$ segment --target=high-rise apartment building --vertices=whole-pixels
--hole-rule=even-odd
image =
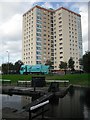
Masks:
[[[24,14],[23,17],[23,33],[22,52],[22,59],[25,64],[35,65],[36,64],[45,64],[46,60],[51,60],[53,64],[54,70],[60,70],[59,65],[61,61],[66,62],[68,62],[71,56],[75,62],[75,69],[80,69],[79,60],[82,56],[82,41],[81,22],[81,15],[62,7],[56,10],[50,9],[46,9],[39,6],[35,6]]]

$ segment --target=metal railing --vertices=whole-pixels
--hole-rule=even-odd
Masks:
[[[48,109],[45,110],[44,107],[45,106],[48,104],[49,104],[49,100],[46,101],[41,103],[34,106],[30,107],[29,112],[29,120],[31,120],[41,115],[42,117],[43,119],[44,117],[44,113],[48,111]],[[41,108],[41,112],[37,113],[36,115],[32,116],[33,111],[38,110],[36,109],[40,110]]]

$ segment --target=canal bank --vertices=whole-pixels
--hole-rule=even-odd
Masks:
[[[52,84],[48,84],[48,86],[44,87],[36,87],[36,85],[31,83],[27,81],[18,81],[17,85],[15,86],[14,86],[10,83],[10,86],[5,83],[2,87],[1,89],[3,94],[2,97],[2,102],[3,118],[7,119],[7,117],[10,118],[18,119],[21,116],[22,119],[29,119],[29,111],[31,107],[41,104],[46,101],[49,100],[49,104],[44,108],[48,108],[48,111],[43,115],[45,115],[44,117],[49,120],[58,120],[69,119],[67,120],[73,119],[88,120],[89,116],[90,109],[89,105],[89,101],[86,100],[89,99],[88,95],[90,92],[86,91],[90,88],[79,86],[74,86],[67,84],[67,80],[65,81],[61,80],[60,82],[56,80],[52,81],[48,81],[53,83]],[[59,83],[61,86],[61,82],[64,82],[64,87],[59,87]],[[37,112],[32,113],[37,115],[38,110],[35,111]],[[38,84],[40,82],[37,82],[37,86]],[[41,117],[42,116],[38,117],[41,118]],[[9,82],[11,81],[7,81]],[[42,85],[44,85],[43,83]],[[11,117],[10,115],[11,113]],[[78,115],[78,119],[77,117]],[[21,84],[18,84],[19,83]]]
[[[47,120],[73,120],[71,119],[80,120],[89,120],[90,118],[90,98],[87,94],[86,91],[88,90],[84,88],[79,88],[81,87],[77,88],[79,89],[75,88],[70,92],[68,92],[68,94],[62,98],[57,98],[56,100],[52,99],[52,103],[51,101],[46,107],[46,108],[49,108],[49,111],[45,113],[45,118],[47,118]],[[2,102],[3,100],[2,106],[3,114],[3,118],[5,118],[5,116],[12,119],[15,115],[15,119],[21,118],[20,117],[21,115],[22,120],[25,118],[27,120],[29,116],[28,112],[22,112],[22,114],[16,111],[20,111],[20,109],[25,107],[26,106],[31,102],[32,102],[32,97],[26,96],[13,95],[13,96],[6,95],[2,95]],[[10,108],[12,110],[9,110]],[[7,109],[8,107],[9,109]],[[19,118],[18,116],[19,115]]]

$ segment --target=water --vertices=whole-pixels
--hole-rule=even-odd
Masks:
[[[23,106],[24,106],[31,102],[31,97],[23,96],[15,95],[11,96],[7,95],[3,95],[2,98],[2,108],[7,107],[13,108],[19,110],[21,110]]]
[[[53,117],[53,120],[63,120],[63,119],[67,120],[67,119],[69,120],[73,118],[76,120],[90,120],[90,88],[89,90],[86,88],[77,88],[75,89],[74,89],[69,92],[68,93],[64,98],[54,99],[50,100],[53,101],[47,106],[49,109],[49,110],[46,114],[45,112],[45,116],[47,116],[52,119]],[[20,109],[27,104],[31,102],[31,97],[22,96],[12,95],[14,96],[3,95],[2,98],[2,108],[7,107],[14,108],[19,110]]]
[[[88,96],[86,95],[87,91],[86,89],[81,89],[81,88],[79,89],[75,89],[69,93],[63,98],[59,99],[56,104],[50,105],[50,109],[51,108],[48,114],[48,116],[56,118],[59,118],[57,119],[61,118],[63,119],[68,118],[68,120],[73,119],[71,118],[82,120],[90,120],[90,99],[89,94],[90,96],[90,90]]]

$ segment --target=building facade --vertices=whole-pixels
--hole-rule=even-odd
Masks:
[[[67,9],[62,7],[56,10],[50,9],[46,9],[39,6],[35,6],[24,14],[23,17],[23,31],[22,36],[23,34],[22,47],[22,61],[26,64],[34,65],[37,64],[45,64],[47,60],[51,60],[52,61],[54,70],[60,70],[59,65],[61,62],[62,61],[67,63],[71,56],[75,62],[75,69],[79,70],[80,69],[79,60],[82,56],[82,39],[81,22],[81,18],[80,14],[78,14]]]

